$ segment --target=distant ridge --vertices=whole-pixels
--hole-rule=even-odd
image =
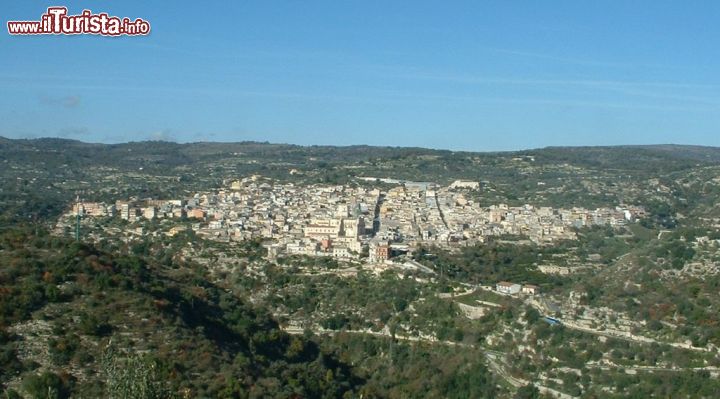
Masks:
[[[397,159],[419,157],[429,157],[426,162],[441,158],[446,162],[454,162],[459,167],[470,158],[481,158],[487,160],[506,157],[532,156],[537,165],[565,163],[583,167],[622,170],[630,172],[641,170],[654,172],[685,169],[705,164],[712,165],[720,163],[720,147],[669,144],[641,145],[563,147],[557,146],[517,151],[487,152],[454,151],[412,147],[396,147],[361,145],[343,146],[315,145],[309,146],[251,141],[178,143],[165,141],[147,141],[110,144],[92,143],[60,138],[12,139],[0,137],[0,159],[17,159],[21,157],[24,162],[40,162],[69,163],[88,166],[99,165],[122,168],[166,168],[216,162],[233,163],[239,156],[254,158],[258,163],[281,162],[311,166],[318,163],[339,165],[358,162],[371,162],[378,159]]]
[[[0,144],[9,144],[13,143],[43,146],[48,145],[58,145],[120,147],[151,143],[177,147],[188,146],[206,146],[210,148],[221,146],[227,148],[227,146],[240,146],[306,149],[333,149],[337,150],[350,149],[389,149],[456,153],[507,154],[563,150],[572,151],[632,149],[649,150],[668,153],[675,153],[674,156],[712,158],[720,153],[720,147],[696,145],[674,144],[648,144],[626,145],[592,146],[549,146],[537,148],[501,151],[479,151],[436,149],[423,147],[387,146],[381,146],[361,144],[345,145],[341,146],[316,144],[308,145],[281,143],[272,143],[265,141],[239,141],[235,142],[215,141],[204,141],[180,143],[171,141],[155,140],[130,141],[122,143],[101,143],[85,142],[80,140],[54,137],[26,138],[14,139],[0,136]]]

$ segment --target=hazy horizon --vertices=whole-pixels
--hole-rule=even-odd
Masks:
[[[339,148],[358,147],[401,148],[414,148],[426,150],[439,151],[483,153],[520,152],[527,151],[540,150],[550,148],[602,148],[625,147],[637,147],[641,148],[656,147],[674,147],[697,148],[720,149],[720,146],[702,145],[675,143],[622,144],[610,145],[552,145],[540,147],[517,148],[502,150],[455,150],[447,148],[435,147],[409,146],[381,145],[365,144],[361,143],[353,144],[303,144],[284,142],[276,142],[257,140],[227,141],[216,140],[204,141],[178,141],[163,139],[155,139],[151,138],[143,139],[112,142],[90,141],[80,139],[61,137],[46,136],[42,137],[20,137],[16,138],[0,136],[0,139],[21,140],[41,140],[52,139],[80,142],[86,144],[109,145],[117,145],[150,142],[155,142],[184,145],[193,144],[242,144],[246,143],[272,145],[282,145],[304,147],[335,147]]]

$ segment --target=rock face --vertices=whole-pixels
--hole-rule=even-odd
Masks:
[[[484,307],[476,307],[468,305],[461,303],[457,303],[460,309],[464,314],[468,318],[473,320],[478,319],[484,316],[488,311],[488,309]]]

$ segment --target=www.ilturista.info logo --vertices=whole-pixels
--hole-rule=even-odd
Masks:
[[[132,35],[147,35],[150,31],[150,23],[140,18],[131,21],[129,18],[122,18],[114,16],[110,16],[106,13],[94,14],[89,10],[85,10],[79,15],[67,15],[67,7],[49,7],[46,13],[42,14],[39,21],[7,21],[9,35],[65,34],[71,35],[80,34],[91,34],[109,36]]]

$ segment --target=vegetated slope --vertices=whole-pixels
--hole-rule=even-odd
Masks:
[[[646,321],[648,332],[670,342],[688,342],[697,347],[705,347],[709,344],[720,346],[720,317],[720,303],[716,294],[720,284],[718,269],[720,261],[716,243],[720,238],[719,229],[704,227],[680,227],[659,235],[654,231],[645,239],[635,239],[625,254],[619,257],[606,267],[580,280],[574,290],[584,293],[588,305],[595,307],[607,307],[629,315],[634,320]],[[644,229],[640,226],[633,226],[634,231],[639,232]]]
[[[226,287],[211,283],[206,271],[176,256],[189,244],[201,245],[191,233],[134,243],[130,245],[107,243],[88,245],[18,227],[0,231],[0,393],[45,397],[49,388],[60,397],[127,397],[128,389],[150,389],[160,397],[282,398],[405,397],[494,397],[505,390],[497,389],[498,380],[488,371],[481,351],[426,343],[405,344],[390,338],[343,336],[286,335],[265,309],[255,306]]]
[[[549,147],[526,152],[538,156],[538,161],[553,162],[563,162],[590,167],[641,172],[649,172],[656,173],[662,171],[681,170],[700,165],[716,164],[720,163],[720,148],[714,147],[686,146],[680,145],[649,145],[645,146],[611,146],[583,147]]]
[[[354,375],[350,366],[339,361],[334,354],[322,352],[317,344],[300,336],[288,336],[269,315],[208,281],[203,271],[177,261],[165,267],[149,257],[111,252],[92,246],[44,235],[38,237],[25,230],[13,229],[0,232],[0,354],[0,382],[30,395],[52,388],[62,396],[104,397],[108,395],[106,383],[112,379],[101,366],[101,360],[109,348],[117,353],[115,358],[138,357],[156,365],[155,383],[166,396],[209,397],[339,397],[358,389],[362,381]]]

